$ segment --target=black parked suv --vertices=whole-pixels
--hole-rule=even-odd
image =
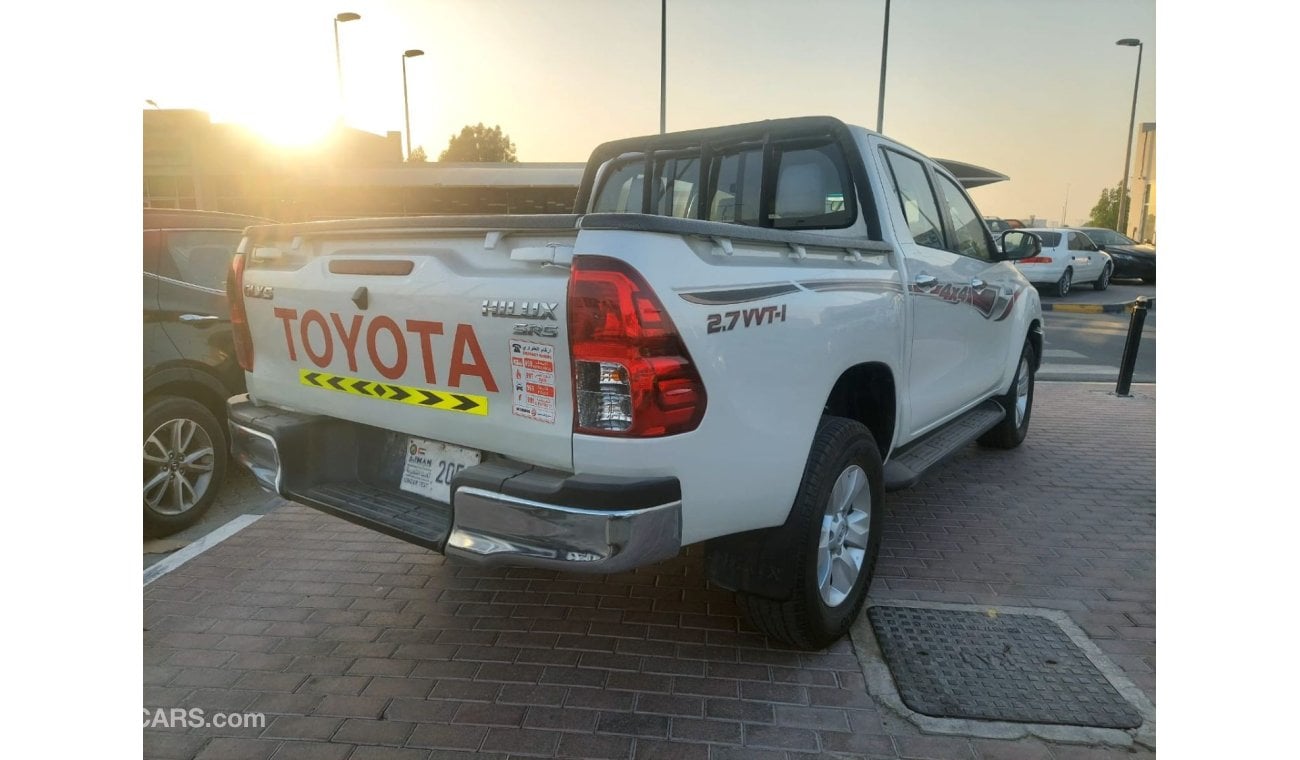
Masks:
[[[196,522],[212,503],[224,479],[228,454],[225,401],[245,390],[243,372],[236,360],[225,294],[226,277],[231,259],[246,226],[268,223],[264,219],[208,211],[145,209],[143,241],[144,342],[143,489],[145,534],[151,536],[169,535]]]

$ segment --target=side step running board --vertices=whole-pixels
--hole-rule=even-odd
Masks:
[[[885,465],[883,471],[886,491],[893,491],[909,488],[917,483],[925,473],[977,439],[1004,419],[1006,412],[996,400],[988,400],[960,417],[933,431],[892,456]]]

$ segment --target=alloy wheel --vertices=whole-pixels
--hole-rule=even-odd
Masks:
[[[1017,378],[1015,409],[1015,422],[1017,429],[1022,425],[1028,409],[1030,385],[1030,368],[1028,359],[1022,356],[1018,370]]]
[[[178,515],[191,509],[203,498],[211,484],[215,458],[215,452],[211,439],[205,430],[193,420],[181,418],[165,421],[145,438],[143,455],[144,465],[143,495],[146,506],[159,514]]]
[[[871,491],[866,473],[855,463],[842,471],[832,488],[822,522],[818,546],[816,579],[821,597],[828,607],[837,607],[847,599],[862,572],[865,561],[869,535],[871,511]]]

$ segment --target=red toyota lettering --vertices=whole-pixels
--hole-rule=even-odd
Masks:
[[[324,368],[331,363],[333,352],[333,343],[327,320],[318,310],[308,310],[303,316],[300,326],[300,332],[305,352],[310,360],[319,367]],[[313,348],[311,341],[309,329],[312,324],[319,324],[324,340],[324,349],[318,354]]]
[[[355,351],[361,328],[361,324],[363,319],[361,315],[353,315],[351,323],[351,332],[345,329],[339,315],[331,312],[331,318],[343,344],[347,355],[349,371],[357,371]]]
[[[291,327],[291,322],[297,319],[297,311],[294,309],[275,307],[273,310],[274,315],[283,321],[286,343],[290,360],[296,360],[297,357]]]
[[[467,324],[458,324],[454,338],[448,382],[451,387],[459,387],[461,375],[479,376],[488,392],[497,392],[498,388],[481,350],[472,327]],[[462,359],[466,348],[470,353],[471,361],[467,362]]]
[[[395,321],[387,316],[378,316],[371,321],[367,331],[367,347],[371,361],[379,373],[388,379],[393,380],[399,379],[406,372],[407,358],[407,349],[404,337]],[[387,365],[382,362],[377,349],[377,335],[380,330],[386,330],[391,334],[396,348],[396,360],[394,364]]]
[[[418,335],[420,340],[420,345],[426,382],[430,384],[436,383],[436,374],[431,339],[431,335],[443,335],[443,323],[418,320],[406,320],[406,329]]]

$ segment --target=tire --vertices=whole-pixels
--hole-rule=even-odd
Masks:
[[[1059,280],[1055,283],[1054,290],[1054,294],[1059,297],[1064,297],[1070,292],[1072,284],[1072,269],[1067,267]]]
[[[1003,420],[979,438],[978,443],[983,446],[1002,449],[1010,449],[1018,447],[1026,437],[1032,412],[1034,394],[1035,352],[1031,343],[1027,339],[1021,351],[1016,372],[1008,392],[997,399],[1007,412]],[[1023,409],[1018,403],[1023,399]],[[1022,378],[1025,384],[1022,389]]]
[[[1112,275],[1112,265],[1107,262],[1104,266],[1101,274],[1097,280],[1093,282],[1092,286],[1095,291],[1105,291],[1109,286]]]
[[[881,457],[871,432],[861,423],[841,417],[822,416],[790,514],[784,526],[771,529],[789,550],[781,555],[786,566],[778,570],[794,579],[793,597],[783,602],[741,592],[737,602],[748,618],[765,635],[803,649],[822,649],[846,634],[857,617],[866,598],[880,544],[884,494]]]
[[[195,523],[211,506],[225,477],[228,449],[223,426],[205,406],[191,399],[174,396],[162,396],[146,400],[143,431],[144,471],[144,530],[146,536],[155,537],[170,535]]]

